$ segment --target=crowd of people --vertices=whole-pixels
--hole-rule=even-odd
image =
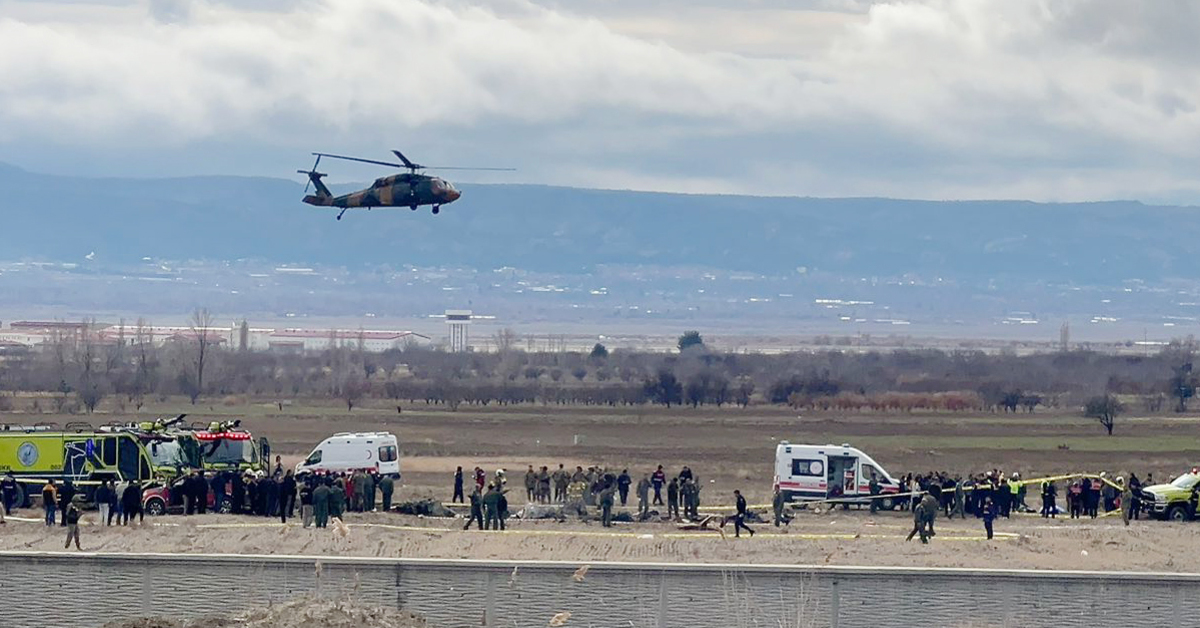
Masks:
[[[655,507],[666,508],[665,518],[672,520],[698,520],[702,486],[693,471],[684,465],[677,475],[669,478],[663,466],[659,465],[652,471],[643,472],[636,482],[628,469],[622,469],[619,473],[601,466],[577,467],[571,472],[561,462],[553,472],[548,466],[528,466],[523,483],[526,501],[531,504],[560,506],[562,514],[589,518],[589,508],[598,509],[599,520],[604,527],[610,527],[616,516],[615,509],[629,507],[631,496],[636,499],[636,520],[645,521],[664,514]],[[468,473],[458,466],[454,476],[452,502],[470,504],[470,517],[464,529],[469,529],[473,522],[481,529],[505,529],[505,520],[508,516],[508,478],[504,469],[498,469],[491,476],[479,466]],[[473,485],[470,494],[465,493],[468,482]],[[746,529],[743,519],[741,529]]]
[[[1023,482],[1019,473],[1006,474],[997,469],[964,477],[941,472],[906,475],[899,479],[897,508],[913,512],[914,526],[910,539],[919,534],[923,542],[934,536],[934,521],[940,512],[948,518],[973,516],[981,520],[990,540],[995,520],[1018,512],[1039,513],[1044,517],[1090,517],[1120,509],[1126,523],[1139,518],[1144,510],[1139,489],[1154,482],[1150,474],[1143,483],[1137,476],[1109,478],[1108,474],[1064,479],[1065,509],[1059,506],[1059,484],[1053,478],[1035,483]],[[184,515],[203,514],[210,510],[248,516],[277,517],[285,523],[299,512],[303,527],[327,528],[331,518],[341,518],[345,512],[391,511],[396,480],[367,469],[347,473],[309,474],[299,479],[276,458],[272,473],[197,470],[179,477],[157,495],[164,507],[180,509]],[[637,474],[595,466],[570,470],[560,463],[557,468],[529,465],[522,484],[528,504],[552,506],[559,517],[574,515],[588,521],[593,508],[604,528],[612,526],[618,505],[625,509],[636,499],[635,520],[699,521],[702,485],[688,465],[669,478],[663,466]],[[490,475],[478,466],[468,473],[458,466],[454,476],[451,501],[471,506],[465,529],[504,530],[509,516],[509,480],[503,468]],[[142,483],[104,480],[91,496],[98,509],[100,526],[142,524],[150,494]],[[67,548],[73,541],[78,548],[79,490],[69,479],[59,483],[49,480],[41,492],[45,525],[67,527]],[[0,524],[15,505],[18,486],[11,472],[0,479]],[[745,523],[750,515],[741,491],[734,491],[737,512],[730,518],[737,536],[743,530],[755,534]],[[774,526],[789,522],[787,503],[777,486],[773,502]],[[886,497],[878,477],[870,477],[870,510],[876,512]],[[1031,488],[1041,497],[1040,508],[1030,507],[1026,501]]]

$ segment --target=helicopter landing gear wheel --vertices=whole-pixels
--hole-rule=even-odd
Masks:
[[[435,214],[439,214],[440,210],[440,206],[436,205],[435,204],[432,208],[432,214],[437,215]]]
[[[337,220],[341,220],[346,211],[346,208],[343,208],[339,213],[337,216]]]

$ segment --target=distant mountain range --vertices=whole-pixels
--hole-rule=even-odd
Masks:
[[[848,276],[915,276],[979,281],[993,278],[1111,284],[1130,279],[1154,281],[1194,276],[1200,249],[1200,224],[1196,208],[1146,206],[1136,202],[1043,204],[1019,201],[937,202],[879,199],[771,198],[595,190],[526,185],[462,185],[464,197],[437,216],[403,209],[350,212],[338,223],[332,211],[301,205],[302,184],[282,179],[227,176],[160,179],[89,178],[43,175],[0,163],[0,201],[4,224],[0,259],[79,260],[94,250],[97,260],[135,261],[145,256],[170,259],[261,259],[282,262],[346,265],[460,265],[478,268],[512,267],[575,274],[604,264],[689,265],[778,275],[798,272],[798,268]]]

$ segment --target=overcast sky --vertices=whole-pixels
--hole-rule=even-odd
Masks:
[[[1130,199],[1200,204],[1200,2],[1189,0],[908,0],[111,0],[0,0],[0,160],[42,171],[132,176],[213,173],[296,177],[314,149],[384,158],[393,146],[426,163],[518,167],[518,173],[456,178],[690,192],[931,198]],[[363,180],[379,173],[367,167],[329,164],[332,180]]]

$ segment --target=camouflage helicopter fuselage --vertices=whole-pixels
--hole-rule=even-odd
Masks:
[[[311,205],[344,208],[408,207],[414,210],[423,205],[433,205],[435,213],[441,205],[454,202],[462,195],[453,185],[441,178],[422,174],[402,173],[379,178],[368,188],[340,196],[333,196],[317,177],[314,181],[317,185],[316,194],[304,196],[303,202]]]

